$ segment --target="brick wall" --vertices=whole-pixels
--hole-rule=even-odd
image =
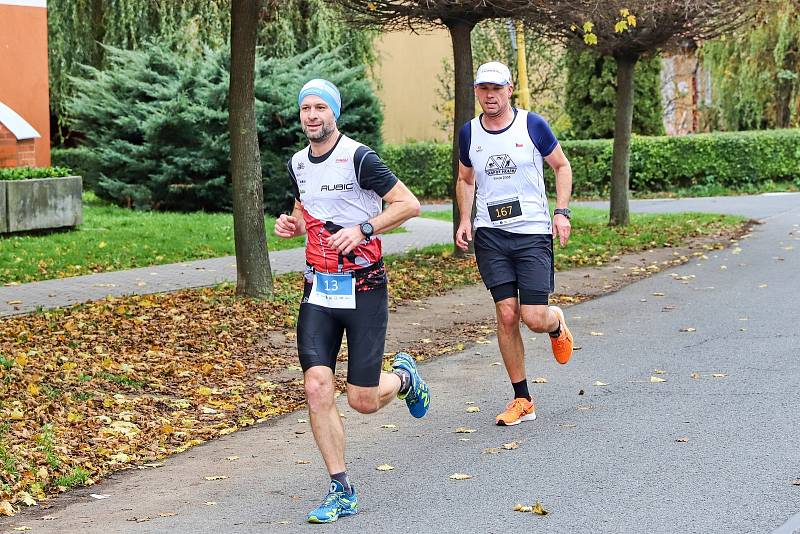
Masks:
[[[16,137],[2,124],[0,124],[0,168],[17,167],[34,167],[36,162],[35,155],[34,140],[32,139],[17,141]]]

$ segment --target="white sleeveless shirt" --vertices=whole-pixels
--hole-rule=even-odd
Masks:
[[[482,126],[479,116],[470,121],[471,135],[469,157],[476,176],[476,209],[475,228],[499,228],[508,232],[524,234],[551,234],[552,229],[544,183],[542,154],[531,138],[528,127],[528,111],[517,110],[513,122],[506,129],[491,133]]]

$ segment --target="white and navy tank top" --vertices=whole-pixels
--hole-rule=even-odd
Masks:
[[[486,130],[480,120],[481,115],[466,123],[459,132],[460,160],[463,165],[474,168],[476,180],[476,209],[475,228],[497,228],[514,233],[527,234],[550,234],[552,230],[544,179],[543,158],[549,155],[557,146],[558,142],[546,121],[538,114],[514,108],[514,119],[508,127],[498,131]]]

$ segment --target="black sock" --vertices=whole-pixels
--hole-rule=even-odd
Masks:
[[[393,373],[399,377],[401,381],[401,386],[398,394],[403,395],[407,393],[410,389],[412,381],[410,373],[406,370],[401,368],[393,369]]]
[[[530,401],[531,399],[528,388],[527,379],[523,379],[523,380],[512,384],[514,391],[514,398],[525,398]]]
[[[561,332],[561,322],[559,321],[558,327],[553,331],[549,333],[549,336],[553,338],[556,338],[560,336]]]
[[[331,475],[331,479],[337,481],[342,484],[343,487],[346,494],[351,494],[352,491],[346,471],[339,473]]]

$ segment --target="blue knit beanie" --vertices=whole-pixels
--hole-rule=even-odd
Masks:
[[[336,119],[339,119],[341,107],[341,99],[340,92],[334,84],[324,79],[312,79],[304,85],[300,91],[298,98],[298,107],[306,96],[313,95],[318,96],[324,100],[331,109]]]

